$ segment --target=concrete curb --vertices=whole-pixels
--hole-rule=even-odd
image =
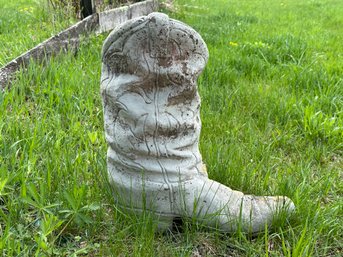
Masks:
[[[127,6],[117,8],[99,13],[94,14],[73,25],[67,29],[46,40],[9,62],[0,68],[0,87],[3,91],[6,85],[10,84],[11,80],[16,72],[28,65],[31,60],[37,61],[41,61],[53,55],[57,55],[61,52],[65,52],[69,50],[76,50],[79,46],[81,35],[88,35],[93,32],[100,33],[106,32],[112,29],[121,23],[133,18],[145,15],[157,10],[158,6],[158,2],[155,0],[148,0],[146,1],[137,3]]]
[[[146,0],[148,1],[141,2],[127,6],[125,6],[106,11],[99,13],[99,27],[96,33],[102,33],[111,30],[116,26],[130,19],[146,15],[157,10],[158,6],[158,2],[155,0]]]

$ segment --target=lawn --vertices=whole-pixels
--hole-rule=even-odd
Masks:
[[[77,20],[71,16],[72,10],[69,8],[65,8],[59,11],[53,10],[52,5],[49,5],[47,0],[0,0],[0,67],[24,52],[35,46],[39,43],[59,32],[63,29],[74,23]]]
[[[339,0],[242,1],[238,0],[178,0],[169,15],[194,27],[203,37],[208,46],[210,54],[209,62],[198,82],[202,103],[202,130],[200,148],[210,177],[234,189],[258,195],[286,195],[295,202],[297,209],[295,215],[275,229],[256,236],[239,233],[227,234],[198,227],[190,220],[185,220],[182,231],[162,234],[156,232],[156,222],[148,215],[136,216],[122,212],[116,208],[106,178],[106,144],[104,138],[101,100],[99,91],[101,47],[106,35],[93,36],[83,42],[78,52],[55,57],[45,65],[32,63],[26,72],[20,73],[10,89],[0,94],[0,248],[3,256],[273,256],[343,256],[343,44],[343,2]],[[6,51],[18,37],[23,43],[19,48],[5,55],[1,51],[0,63],[14,57],[26,48],[33,46],[37,41],[25,42],[22,35],[3,30],[4,26],[0,24],[0,42]],[[43,38],[48,32],[37,25],[35,36]],[[9,21],[0,12],[2,23]]]

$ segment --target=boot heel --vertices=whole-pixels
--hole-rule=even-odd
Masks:
[[[158,231],[162,232],[166,230],[171,229],[173,225],[173,221],[174,217],[170,216],[159,216],[158,219],[157,227]]]

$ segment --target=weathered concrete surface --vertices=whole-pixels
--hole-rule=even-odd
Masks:
[[[208,57],[207,46],[199,34],[189,26],[179,21],[171,19],[166,15],[161,13],[152,14],[128,21],[115,29],[104,42],[102,57],[101,91],[103,100],[105,131],[108,144],[107,161],[109,178],[114,189],[118,206],[139,213],[149,210],[159,218],[159,229],[165,229],[171,226],[174,220],[183,217],[193,218],[209,227],[216,227],[224,231],[233,232],[240,228],[246,232],[254,232],[264,231],[265,225],[271,226],[275,214],[282,209],[289,213],[294,209],[294,205],[290,199],[282,196],[278,197],[246,195],[208,178],[199,148],[199,142],[201,126],[200,115],[200,98],[197,87],[197,79],[207,63]]]
[[[139,2],[134,4],[117,8],[99,13],[99,27],[97,31],[99,33],[107,32],[113,29],[118,25],[130,19],[145,15],[157,10],[158,6],[158,0],[148,0],[143,2]]]

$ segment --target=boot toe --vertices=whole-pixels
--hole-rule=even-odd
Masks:
[[[246,195],[244,200],[245,208],[242,209],[242,220],[245,225],[244,227],[246,231],[250,231],[254,233],[264,230],[265,226],[270,227],[275,217],[276,217],[283,212],[289,214],[295,211],[295,206],[293,202],[287,197],[283,196],[274,196],[276,197],[268,196],[262,196],[258,197],[249,195]],[[249,207],[249,201],[251,205]]]

